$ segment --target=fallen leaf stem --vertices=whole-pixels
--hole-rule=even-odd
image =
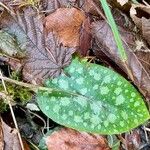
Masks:
[[[20,86],[21,86],[31,89],[31,90],[36,92],[38,90],[45,90],[52,91],[53,89],[45,87],[40,86],[27,83],[26,83],[19,81],[11,79],[7,77],[1,76],[0,74],[0,79],[5,81],[8,82],[16,84]]]

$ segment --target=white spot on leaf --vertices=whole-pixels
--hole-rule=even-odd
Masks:
[[[53,96],[49,99],[53,102],[57,101],[55,100],[57,99]]]
[[[84,88],[80,90],[80,92],[83,96],[84,95],[87,93],[87,88]]]
[[[67,119],[67,115],[65,114],[63,114],[62,117],[63,120],[66,120]]]
[[[81,117],[79,116],[74,116],[74,121],[78,123],[83,121]]]
[[[138,102],[137,100],[134,104],[135,107],[139,106],[140,104],[139,100]]]
[[[116,99],[116,105],[122,105],[120,104],[124,103],[125,99],[123,96],[124,95],[119,95]]]
[[[87,100],[85,98],[75,97],[74,100],[75,101],[80,105],[83,107],[86,107],[87,105]]]
[[[117,95],[118,95],[122,92],[122,88],[119,87],[115,89],[114,93]]]
[[[108,117],[108,121],[112,123],[114,123],[116,121],[117,117],[113,114],[109,114]]]
[[[136,95],[133,91],[131,94],[131,97],[135,97]]]
[[[49,110],[49,106],[46,106],[45,109],[46,110],[48,111]]]
[[[97,125],[101,122],[100,121],[99,116],[95,115],[92,115],[91,119],[90,120],[92,124]]]
[[[79,78],[77,79],[76,80],[77,84],[78,84],[82,85],[84,80],[83,78]]]
[[[89,119],[90,117],[90,116],[89,112],[85,112],[87,113],[84,113],[84,119]]]
[[[108,121],[105,120],[104,122],[104,126],[107,127],[108,127],[109,124]]]
[[[117,84],[119,86],[123,83],[120,81],[118,81]]]
[[[53,79],[52,82],[53,84],[57,84],[58,80],[57,78]]]
[[[60,106],[59,105],[55,105],[53,109],[53,112],[58,114],[60,109]]]
[[[97,90],[98,89],[98,85],[94,85],[93,90]]]
[[[78,68],[76,71],[80,74],[84,73],[83,72],[83,68]]]
[[[70,104],[70,99],[66,97],[62,97],[60,103],[61,101],[61,105],[66,106]]]
[[[109,91],[108,87],[101,87],[100,90],[101,95],[104,95],[109,93]]]
[[[83,124],[84,127],[87,127],[87,123],[85,121]]]
[[[103,82],[106,83],[110,83],[111,81],[111,77],[108,75],[104,77]]]
[[[98,81],[101,79],[101,75],[96,73],[94,75],[94,79]]]
[[[95,72],[94,70],[90,70],[89,73],[91,76],[94,76]]]
[[[97,103],[91,103],[90,106],[92,111],[97,115],[99,115],[101,110],[102,106],[101,102]]]
[[[124,121],[121,121],[120,124],[121,127],[124,127],[125,124]]]
[[[124,111],[122,111],[121,113],[121,117],[122,116],[124,120],[128,119],[128,114]]]
[[[59,80],[59,84],[60,88],[62,88],[66,90],[69,88],[68,81],[64,80],[60,79],[62,80]]]
[[[71,109],[68,114],[71,116],[73,115],[73,111]]]
[[[101,129],[101,125],[100,124],[96,127],[99,129]]]
[[[74,73],[75,72],[75,68],[73,67],[70,68],[70,73]]]

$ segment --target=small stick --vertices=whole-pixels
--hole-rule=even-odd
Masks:
[[[18,125],[16,120],[15,116],[11,103],[9,99],[8,98],[8,102],[9,106],[12,116],[15,127],[17,130],[17,132],[19,140],[22,150],[25,150],[23,144],[23,143],[20,132],[19,131]],[[6,93],[7,95],[8,93],[6,86],[6,85],[3,79],[2,80],[2,84]],[[0,76],[3,76],[1,70],[0,71]]]

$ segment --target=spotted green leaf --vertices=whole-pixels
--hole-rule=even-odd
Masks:
[[[118,74],[111,70],[105,67],[95,64],[91,64],[85,61],[79,61],[77,58],[72,61],[71,65],[64,70],[64,74],[60,75],[59,77],[52,80],[48,80],[46,83],[47,86],[56,89],[51,92],[43,91],[39,91],[37,98],[40,109],[50,118],[56,122],[60,124],[80,131],[84,131],[92,133],[107,134],[116,134],[125,132],[130,130],[145,122],[150,116],[141,96],[135,88],[126,80]]]

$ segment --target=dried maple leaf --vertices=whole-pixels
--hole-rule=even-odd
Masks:
[[[98,51],[95,51],[97,57],[99,55],[100,51],[102,51],[124,71],[128,76],[132,78],[132,79],[135,84],[146,98],[150,98],[150,76],[145,69],[134,53],[129,47],[129,46],[126,41],[126,37],[128,37],[125,33],[120,31],[122,36],[123,40],[124,47],[126,51],[128,59],[127,61],[127,65],[122,61],[119,55],[118,50],[116,44],[114,40],[113,34],[108,24],[104,21],[100,21],[98,22],[94,22],[92,28],[93,33],[93,37],[95,37],[97,45],[98,45],[99,49]],[[122,31],[124,31],[123,29]]]
[[[61,130],[55,131],[52,134],[46,138],[46,144],[48,148],[48,150],[110,150],[106,142],[106,140],[103,136],[90,134],[83,132],[79,132],[72,129],[64,128],[59,129]]]
[[[54,36],[52,32],[46,35],[44,31],[43,26],[44,15],[39,15],[39,17],[31,7],[28,7],[21,11],[17,11],[17,15],[13,16],[7,13],[4,13],[1,18],[1,22],[0,27],[2,28],[13,35],[15,35],[17,39],[20,44],[21,49],[24,49],[27,56],[23,61],[24,66],[23,69],[23,75],[24,79],[31,82],[35,84],[40,83],[45,79],[49,77],[53,77],[57,76],[61,73],[62,69],[64,66],[69,64],[71,57],[72,53],[76,50],[74,48],[70,48],[64,47],[60,44],[57,41]]]
[[[81,26],[83,22],[86,18],[84,12],[75,8],[59,8],[53,13],[46,17],[45,21],[45,25],[47,32],[51,32],[53,31],[59,40],[59,42],[63,44],[63,46],[74,47],[79,46],[80,30]]]

